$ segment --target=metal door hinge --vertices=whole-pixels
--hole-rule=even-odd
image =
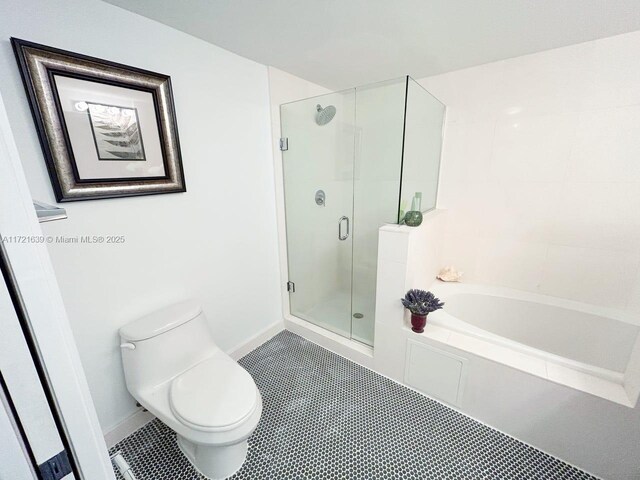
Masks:
[[[288,139],[287,137],[284,137],[280,138],[280,150],[283,151],[287,151],[288,149]]]
[[[295,293],[295,283],[290,281],[288,281],[287,284],[287,291],[291,293]]]
[[[64,450],[38,466],[43,480],[59,480],[71,473],[72,471],[67,452]]]

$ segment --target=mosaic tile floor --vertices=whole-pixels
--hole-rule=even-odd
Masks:
[[[249,440],[249,452],[245,465],[231,478],[257,480],[300,479],[551,479],[590,479],[594,477],[490,428],[318,346],[288,331],[284,331],[244,357],[239,362],[254,378],[263,398],[263,414],[257,429]],[[173,433],[157,419],[114,446],[111,452],[121,450],[139,480],[176,480],[203,479],[179,452]]]

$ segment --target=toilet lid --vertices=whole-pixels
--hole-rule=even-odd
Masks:
[[[240,423],[254,411],[257,405],[258,391],[250,374],[231,359],[225,356],[211,358],[202,362],[175,378],[170,388],[170,403],[172,411],[183,423],[194,428],[204,430],[228,430]]]

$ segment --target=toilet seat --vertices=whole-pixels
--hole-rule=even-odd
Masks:
[[[212,357],[196,365],[178,376],[172,381],[169,393],[169,401],[171,410],[178,420],[185,425],[196,430],[212,432],[230,430],[235,428],[253,414],[259,404],[259,393],[251,376],[247,372],[231,359],[225,355]]]

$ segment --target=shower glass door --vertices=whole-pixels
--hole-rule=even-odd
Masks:
[[[289,277],[291,288],[296,290],[289,295],[291,314],[348,338],[352,338],[352,297],[354,170],[355,90],[351,89],[281,105],[281,134],[288,140],[288,147],[283,153],[283,161]]]

